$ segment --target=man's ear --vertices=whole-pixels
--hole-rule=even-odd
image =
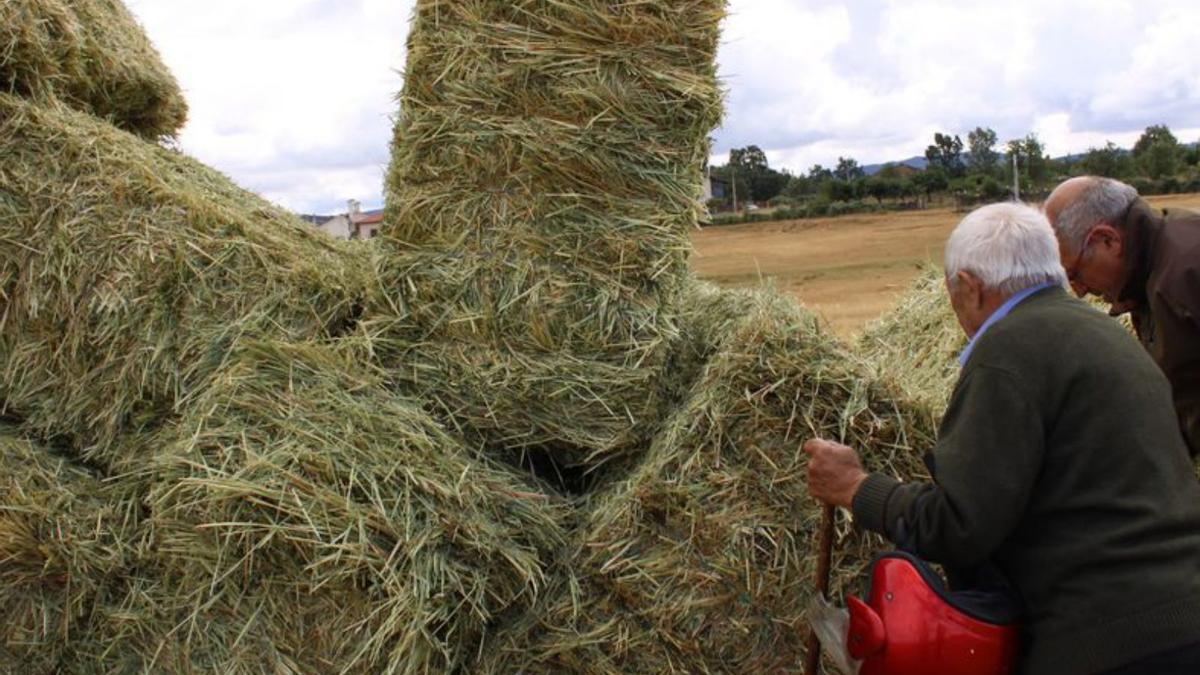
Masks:
[[[1118,257],[1122,255],[1124,238],[1121,231],[1109,224],[1105,223],[1101,223],[1094,228],[1089,235],[1089,240],[1097,246]]]
[[[961,269],[955,276],[955,282],[965,307],[980,307],[983,303],[983,284],[981,280],[970,272]]]

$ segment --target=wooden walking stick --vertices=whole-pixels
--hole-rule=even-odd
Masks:
[[[835,508],[830,505],[823,505],[822,524],[818,539],[819,555],[817,563],[816,580],[816,588],[822,599],[828,599],[834,529]],[[810,631],[807,647],[805,675],[819,675],[820,669],[820,643],[816,632],[810,624]]]

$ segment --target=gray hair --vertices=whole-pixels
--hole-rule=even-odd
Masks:
[[[970,272],[981,280],[985,288],[1009,295],[1035,285],[1047,282],[1064,285],[1068,282],[1060,261],[1059,244],[1045,216],[1037,209],[1021,203],[1000,203],[982,207],[967,215],[954,230],[947,243],[945,253],[946,278],[952,280],[962,271]]]
[[[1070,254],[1079,251],[1083,245],[1088,234],[1093,228],[1102,223],[1107,223],[1115,227],[1121,227],[1121,219],[1130,206],[1139,196],[1135,188],[1116,180],[1102,177],[1090,177],[1087,183],[1073,202],[1059,212],[1056,220],[1052,225]],[[1055,195],[1052,193],[1049,199],[1053,200]]]

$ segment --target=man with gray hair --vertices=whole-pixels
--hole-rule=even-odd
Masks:
[[[890,475],[865,473],[854,449],[821,438],[807,441],[809,494],[824,502],[852,509],[857,525],[882,534],[917,556],[944,565],[954,578],[970,578],[969,571],[993,565],[1012,583],[1024,606],[1020,671],[1027,675],[1200,674],[1200,486],[1191,474],[1191,462],[1171,411],[1169,383],[1147,354],[1117,324],[1067,293],[1056,239],[1044,214],[1023,204],[985,206],[964,218],[950,237],[945,253],[946,285],[954,311],[970,342],[961,358],[962,370],[927,463],[934,483],[902,483]]]
[[[1200,452],[1200,214],[1178,209],[1159,211],[1149,206],[1132,187],[1110,178],[1076,177],[1061,184],[1048,199],[1044,208],[1059,238],[1063,263],[1074,289],[1079,295],[1094,294],[1109,302],[1113,316],[1129,312],[1140,341],[1166,375],[1172,386],[1174,405],[1182,432],[1193,456]]]

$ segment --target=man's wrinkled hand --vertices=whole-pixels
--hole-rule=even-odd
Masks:
[[[804,444],[803,450],[809,457],[807,472],[810,496],[831,505],[851,508],[854,496],[868,475],[863,469],[856,451],[850,447],[822,439],[811,439]]]

